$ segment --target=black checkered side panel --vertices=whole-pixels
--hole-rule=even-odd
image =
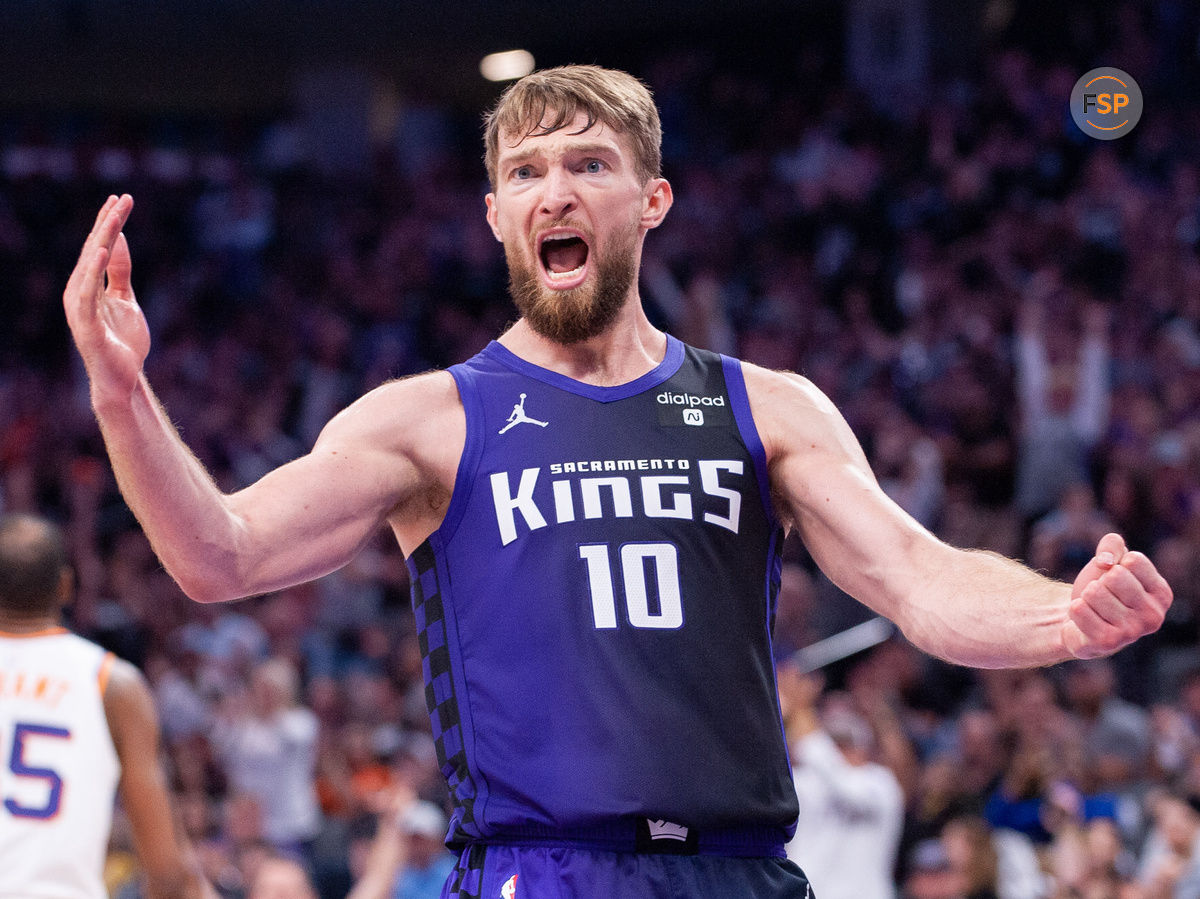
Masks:
[[[462,853],[451,877],[449,896],[453,899],[481,899],[483,872],[486,849],[486,844],[473,844]]]
[[[455,831],[449,840],[453,844],[464,842],[476,835],[473,807],[477,790],[468,768],[458,703],[454,690],[443,602],[438,576],[435,554],[426,542],[409,559],[412,578],[412,601],[421,653],[427,707],[429,711],[439,766],[454,799],[456,808],[453,820]]]

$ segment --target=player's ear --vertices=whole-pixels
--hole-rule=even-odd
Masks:
[[[497,241],[503,243],[503,239],[498,224],[498,212],[495,194],[490,192],[485,196],[486,214],[486,219]]]
[[[669,182],[663,178],[651,178],[646,183],[643,194],[643,210],[640,220],[641,226],[648,230],[658,227],[663,221],[673,202],[673,193]]]

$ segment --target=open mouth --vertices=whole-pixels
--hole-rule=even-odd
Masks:
[[[589,249],[588,244],[578,233],[565,232],[543,236],[539,248],[539,256],[545,276],[551,285],[567,287],[581,281],[586,271]]]

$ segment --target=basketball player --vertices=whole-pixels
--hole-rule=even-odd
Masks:
[[[462,366],[383,385],[333,418],[310,453],[230,496],[222,493],[175,432],[142,373],[150,336],[130,285],[130,252],[121,230],[134,204],[128,195],[105,202],[64,294],[67,316],[90,377],[92,399],[120,486],[166,567],[191,597],[206,603],[274,590],[336,570],[387,523],[408,558],[434,735],[455,806],[447,841],[462,854],[445,896],[805,897],[808,884],[783,851],[797,813],[774,687],[769,625],[785,531],[796,530],[833,581],[896,623],[922,649],[962,664],[1025,667],[1109,653],[1160,626],[1172,592],[1148,559],[1107,534],[1073,585],[1052,582],[1005,558],[947,547],[900,510],[879,488],[851,431],[827,398],[806,380],[684,346],[648,321],[636,289],[643,241],[672,207],[672,186],[660,176],[660,120],[647,89],[627,74],[591,67],[569,67],[528,75],[505,92],[486,127],[487,220],[505,252],[520,320]]]
[[[135,845],[146,876],[148,897],[216,897],[190,855],[177,840],[166,787],[158,761],[158,723],[150,692],[140,673],[131,665],[59,626],[59,612],[73,588],[62,537],[52,524],[30,516],[12,515],[0,518],[0,766],[0,896],[104,899],[107,895],[102,876],[116,791],[132,825]]]

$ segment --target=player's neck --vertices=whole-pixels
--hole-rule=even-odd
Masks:
[[[0,632],[10,634],[30,634],[62,627],[61,621],[55,616],[41,616],[31,617],[14,615],[0,610]]]
[[[663,361],[666,351],[666,335],[651,324],[638,301],[628,305],[608,329],[591,339],[568,345],[549,339],[534,331],[523,318],[499,338],[499,342],[516,355],[531,363],[587,384],[598,386],[614,386],[628,383],[652,370]]]

